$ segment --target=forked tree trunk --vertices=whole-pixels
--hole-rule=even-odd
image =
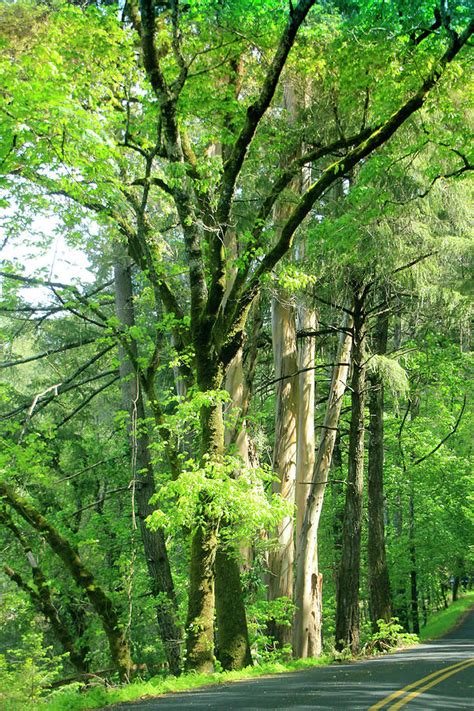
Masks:
[[[336,595],[336,621],[335,638],[336,648],[341,650],[347,647],[354,653],[358,652],[360,637],[360,621],[359,598],[361,538],[362,528],[362,515],[365,419],[364,414],[366,379],[365,350],[365,319],[363,307],[363,293],[357,292],[354,297],[354,319],[353,370],[351,380],[351,411],[348,474],[345,499],[342,547],[338,573]]]
[[[293,629],[293,650],[296,657],[306,658],[320,655],[322,647],[322,577],[318,568],[318,528],[330,469],[334,446],[350,364],[352,342],[351,323],[346,319],[342,330],[331,382],[328,401],[320,438],[319,445],[301,531],[297,544],[295,593],[294,599],[296,608]]]
[[[149,504],[151,497],[156,493],[153,468],[150,455],[150,444],[148,434],[144,426],[145,414],[143,398],[139,380],[124,349],[119,347],[122,397],[124,408],[130,413],[131,423],[129,428],[131,443],[131,449],[135,463],[132,475],[134,480],[135,498],[143,547],[151,584],[151,590],[155,600],[156,617],[170,672],[175,675],[180,674],[182,633],[177,620],[177,603],[173,580],[163,530],[151,531],[146,524],[147,517],[152,514],[154,507]],[[128,329],[135,325],[133,302],[133,294],[130,267],[122,261],[117,261],[114,269],[116,314],[122,325]],[[132,338],[130,344],[134,357],[138,356],[136,343]]]
[[[62,561],[71,574],[75,582],[88,598],[102,625],[108,639],[111,657],[122,682],[129,681],[133,668],[131,657],[130,648],[120,621],[119,615],[112,600],[104,591],[93,574],[82,561],[78,552],[60,532],[28,501],[19,495],[4,482],[0,482],[0,493],[25,521],[41,534],[48,543],[53,551]]]
[[[296,329],[293,305],[286,300],[282,291],[279,298],[274,298],[272,304],[272,332],[276,385],[276,405],[275,438],[273,461],[273,469],[278,478],[275,487],[283,499],[293,504],[295,500],[297,434],[297,374]],[[277,527],[276,534],[276,546],[269,554],[269,580],[268,593],[270,601],[284,596],[292,600],[293,594],[294,531],[293,513],[284,517]],[[273,622],[269,626],[269,632],[281,646],[291,642],[291,627]]]
[[[392,613],[390,587],[385,544],[384,500],[384,386],[381,377],[377,374],[370,376],[369,413],[368,476],[368,574],[370,613],[372,628],[375,633],[378,629],[377,620],[390,621]],[[378,317],[375,334],[375,352],[383,356],[387,349],[388,323],[387,315]]]

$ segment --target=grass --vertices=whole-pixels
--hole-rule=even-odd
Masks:
[[[426,641],[436,639],[441,637],[450,631],[460,621],[462,617],[474,604],[474,590],[464,594],[462,598],[453,603],[446,609],[432,615],[429,619],[426,626],[422,628],[419,636],[421,641]]]
[[[43,711],[84,711],[91,709],[101,708],[126,701],[139,700],[149,697],[154,697],[167,693],[174,693],[269,675],[295,671],[319,665],[327,665],[332,660],[327,655],[319,658],[296,660],[285,663],[276,662],[263,664],[256,667],[248,667],[240,671],[226,672],[219,672],[211,675],[199,674],[184,674],[178,678],[170,676],[166,678],[156,677],[146,682],[135,682],[122,687],[97,687],[83,693],[65,688],[50,695],[40,706],[36,705],[30,708],[39,709]]]
[[[198,674],[185,674],[178,678],[172,677],[157,677],[145,682],[137,681],[123,687],[107,687],[101,686],[82,692],[75,688],[67,687],[52,694],[39,705],[31,706],[31,709],[46,711],[86,711],[90,709],[102,708],[124,702],[159,696],[166,693],[174,693],[269,675],[295,671],[316,666],[324,666],[330,664],[333,658],[326,656],[315,659],[294,660],[286,663],[275,662],[247,668],[237,672],[221,672],[210,675]],[[452,629],[474,604],[474,591],[465,594],[447,609],[434,614],[422,630],[420,636],[420,642],[441,637]],[[23,705],[22,711],[27,711],[28,707]]]

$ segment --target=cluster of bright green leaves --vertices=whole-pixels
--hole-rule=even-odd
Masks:
[[[0,74],[3,88],[1,122],[3,171],[39,182],[57,189],[66,188],[81,197],[113,194],[113,184],[120,176],[120,158],[116,145],[122,138],[125,91],[124,83],[133,81],[133,53],[130,39],[120,26],[114,15],[92,7],[85,11],[65,3],[60,9],[42,16],[21,51],[16,48],[13,37],[4,36]],[[18,5],[5,6],[2,11],[14,21]],[[3,184],[7,189],[17,183],[8,178]],[[21,11],[33,11],[29,5],[19,5]]]

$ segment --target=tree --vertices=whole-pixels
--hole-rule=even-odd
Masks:
[[[229,367],[243,345],[249,311],[272,270],[291,248],[297,231],[328,189],[379,150],[423,105],[473,34],[473,22],[458,32],[445,16],[439,38],[429,31],[429,53],[417,34],[408,69],[390,100],[379,91],[369,119],[365,100],[358,94],[351,106],[363,111],[363,124],[344,135],[327,135],[283,168],[276,168],[274,156],[281,152],[281,132],[273,131],[270,113],[278,92],[279,80],[304,24],[311,30],[310,15],[315,0],[301,0],[288,8],[275,4],[276,26],[269,22],[264,54],[271,55],[266,68],[255,48],[235,32],[237,23],[248,22],[250,29],[263,16],[247,6],[204,2],[156,4],[152,0],[129,1],[127,9],[132,28],[118,22],[111,13],[65,7],[48,15],[41,28],[41,42],[23,52],[13,74],[9,56],[4,65],[6,78],[4,123],[7,142],[5,165],[11,176],[5,185],[17,190],[17,200],[58,196],[67,201],[58,208],[71,219],[72,204],[93,214],[125,242],[129,253],[150,284],[152,297],[168,317],[175,345],[175,364],[199,395],[198,469],[202,484],[195,511],[191,548],[186,662],[189,668],[210,671],[214,662],[214,611],[218,610],[226,664],[237,667],[249,659],[237,561],[230,555],[215,566],[227,513],[217,503],[213,483],[228,470],[222,392]],[[165,466],[178,481],[183,472],[181,458],[157,384],[161,343],[156,334],[153,349],[133,365],[164,447]],[[272,229],[274,207],[284,201],[284,192],[306,164],[312,164],[316,180],[301,193],[275,235]],[[77,289],[73,299],[124,348],[128,335]],[[254,211],[239,218],[238,203],[258,183],[264,189]],[[216,575],[233,584],[234,597],[215,602]],[[166,252],[176,250],[186,278],[172,268]],[[423,57],[424,77],[419,83],[410,69]],[[236,230],[237,258],[227,248],[229,230]],[[264,155],[264,170],[253,180],[248,176]],[[217,138],[222,145],[221,157],[208,155]],[[27,69],[35,78],[28,91],[23,77]],[[47,64],[37,61],[46,48],[50,48]],[[371,16],[361,11],[361,32]],[[235,631],[223,635],[225,624]],[[242,77],[242,57],[248,69]]]

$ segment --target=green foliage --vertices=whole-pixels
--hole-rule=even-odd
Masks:
[[[378,631],[372,634],[369,639],[365,644],[362,650],[364,654],[374,654],[384,652],[392,651],[398,648],[414,645],[418,643],[418,636],[414,634],[408,633],[404,630],[403,626],[399,624],[398,618],[392,618],[389,623],[382,620],[377,620]]]
[[[163,485],[152,502],[162,505],[148,518],[148,524],[152,530],[162,526],[170,532],[179,530],[182,526],[188,528],[200,526],[209,517],[216,521],[223,520],[232,527],[224,530],[224,535],[234,537],[238,540],[251,539],[255,531],[271,526],[286,516],[291,508],[278,494],[267,495],[265,486],[275,478],[269,467],[246,467],[240,457],[229,455],[219,458],[204,455],[200,463],[190,459],[185,463],[179,478]],[[227,534],[227,529],[233,533]]]
[[[385,386],[387,386],[395,396],[401,397],[407,395],[409,388],[409,382],[407,372],[396,359],[374,353],[368,360],[368,373],[373,372],[379,376]]]
[[[247,606],[247,614],[252,654],[253,660],[259,665],[265,664],[269,662],[279,662],[286,663],[291,660],[292,654],[291,645],[280,646],[268,632],[269,623],[291,627],[295,607],[291,599],[287,597],[281,597],[271,601],[260,599]]]
[[[211,518],[222,523],[221,544],[249,544],[263,528],[269,531],[293,508],[274,494],[270,444],[274,438],[275,399],[266,383],[272,380],[266,312],[257,346],[254,399],[246,421],[262,464],[247,467],[231,448],[221,457],[199,456],[203,411],[224,408],[228,427],[238,427],[242,414],[222,388],[199,392],[192,386],[197,356],[191,339],[207,338],[212,361],[225,329],[232,303],[196,316],[190,309],[189,265],[183,231],[196,227],[203,252],[204,287],[213,280],[215,212],[228,149],[249,115],[289,14],[288,0],[189,0],[180,11],[182,53],[189,72],[175,109],[182,145],[189,144],[184,161],[166,159],[167,132],[158,100],[148,81],[136,32],[104,3],[20,2],[0,4],[1,148],[0,206],[5,208],[4,237],[14,247],[29,241],[40,254],[57,238],[84,251],[96,278],[88,300],[82,289],[51,287],[26,298],[23,284],[3,277],[0,327],[2,360],[21,360],[77,340],[80,347],[3,370],[0,398],[2,419],[0,464],[8,479],[24,491],[77,549],[117,605],[138,662],[154,667],[165,659],[153,623],[157,613],[146,561],[135,527],[137,437],[146,433],[152,441],[157,510],[148,519],[152,530],[164,529],[183,619],[188,583],[189,534]],[[374,284],[397,301],[400,337],[394,356],[370,356],[368,364],[385,382],[387,541],[392,585],[403,602],[410,567],[409,546],[414,541],[421,596],[432,605],[449,574],[472,567],[472,555],[466,552],[472,533],[472,448],[466,416],[451,439],[430,454],[454,424],[469,381],[470,287],[469,202],[466,198],[464,128],[468,110],[464,53],[448,70],[424,109],[383,147],[325,192],[309,213],[295,239],[305,241],[305,258],[277,268],[262,282],[267,292],[276,281],[292,295],[319,296],[321,329],[335,330],[341,314],[329,304],[345,305],[353,283]],[[256,275],[280,232],[271,215],[254,223],[263,201],[293,156],[380,124],[418,88],[444,50],[449,35],[443,26],[417,46],[412,39],[433,21],[433,2],[340,1],[315,4],[291,52],[271,105],[249,146],[229,218],[237,246],[225,244],[227,273]],[[50,583],[61,614],[87,650],[92,670],[109,665],[104,636],[89,605],[40,537],[19,521]],[[36,615],[23,593],[15,593],[15,613],[7,626],[8,646],[21,646],[15,667],[2,665],[5,684],[27,704],[55,674],[56,652],[24,632],[25,623]],[[186,678],[114,690],[96,689],[82,696],[68,689],[55,692],[50,708],[83,708],[203,682]],[[248,607],[256,659],[285,659],[290,650],[277,648],[265,631],[268,619],[290,625],[292,609],[287,599],[267,603],[259,599]],[[326,639],[332,637],[337,546],[333,523],[340,506],[335,485],[323,521],[322,554]],[[145,412],[128,442],[129,417],[119,391],[117,341],[132,352],[145,377],[127,376],[121,386],[137,382],[146,394]],[[127,250],[133,261],[135,325],[127,328],[114,314],[110,264]],[[180,75],[169,9],[156,3],[156,42],[164,78],[172,88]],[[316,421],[320,428],[331,371],[335,339],[317,340],[318,407]],[[7,557],[30,582],[32,569],[10,532],[2,532]],[[181,218],[169,193],[189,188],[193,210]],[[376,646],[396,644],[403,635],[393,623],[370,641]],[[315,182],[339,154],[337,150],[312,163],[306,177]],[[176,440],[183,473],[170,482],[168,448]],[[347,461],[347,414],[339,427],[342,481]],[[469,3],[460,2],[451,10],[453,27],[463,27]],[[20,250],[4,269],[17,274],[30,273]],[[297,116],[283,108],[283,87],[294,86]],[[290,210],[299,202],[298,188],[288,186],[279,199]],[[186,396],[176,395],[176,370],[186,365]],[[417,414],[400,424],[408,398],[419,405]],[[33,271],[47,279],[51,270],[32,260]],[[95,388],[104,371],[112,379],[103,392]],[[413,532],[408,522],[409,503],[414,503]],[[432,257],[399,271],[425,253]],[[177,308],[169,307],[169,296],[176,296]],[[392,318],[390,340],[396,342]]]
[[[459,599],[452,603],[447,609],[434,613],[429,619],[426,625],[421,628],[420,635],[421,642],[436,639],[442,637],[449,632],[453,630],[469,610],[471,610],[474,603],[474,592],[471,591],[466,593]]]
[[[311,668],[315,666],[325,666],[330,662],[329,657],[320,657],[316,659],[303,659],[284,662],[280,661],[270,661],[254,667],[248,667],[240,671],[223,672],[211,674],[183,674],[179,678],[169,677],[165,679],[161,677],[156,677],[147,682],[135,682],[123,687],[100,687],[84,692],[72,691],[67,687],[58,692],[41,707],[46,711],[62,711],[66,708],[72,711],[86,711],[90,709],[106,707],[123,702],[151,698],[168,693],[175,693],[197,689],[275,674],[286,673]]]
[[[22,636],[20,642],[21,646],[17,649],[7,649],[5,654],[0,655],[0,701],[2,708],[8,711],[19,711],[36,701],[44,695],[50,683],[57,679],[63,667],[63,662],[66,655],[54,655],[52,646],[45,646],[43,636],[40,632],[33,631],[33,627]]]

